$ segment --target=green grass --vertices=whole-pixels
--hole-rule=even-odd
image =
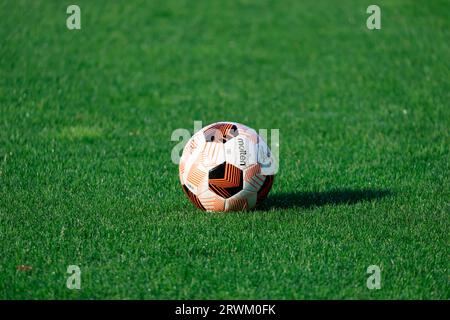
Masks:
[[[70,31],[65,27],[66,7],[73,2],[9,0],[0,2],[0,299],[180,298],[362,299],[449,299],[449,224],[450,30],[448,1],[378,1],[382,11],[382,30],[369,32],[366,27],[368,1],[330,1],[76,1],[82,11],[82,30]],[[268,200],[259,210],[246,213],[202,213],[189,204],[178,182],[178,168],[170,161],[172,131],[177,128],[192,129],[194,119],[206,124],[221,120],[236,121],[255,128],[280,128],[280,170]],[[66,289],[67,265],[81,266],[81,291]],[[367,266],[381,266],[382,289],[367,290]],[[17,270],[18,265],[32,266],[32,271]]]

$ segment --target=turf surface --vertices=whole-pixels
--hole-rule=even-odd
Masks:
[[[378,1],[382,11],[382,30],[369,32],[366,27],[368,2],[354,1],[227,1],[75,1],[82,9],[82,30],[70,32],[65,26],[67,3],[59,1],[17,1],[0,1],[0,298],[62,298],[66,299],[117,298],[279,298],[283,299],[320,298],[449,298],[449,118],[450,30],[448,1]],[[188,202],[179,185],[177,166],[170,161],[172,131],[177,128],[192,129],[194,119],[206,124],[220,120],[237,121],[255,128],[280,128],[280,170],[268,200],[259,210],[247,213],[224,214],[199,212]],[[66,289],[67,266],[74,264],[81,266],[81,291]],[[380,265],[382,279],[381,290],[367,290],[367,266]]]

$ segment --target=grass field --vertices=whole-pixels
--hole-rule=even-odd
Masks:
[[[0,1],[0,299],[192,298],[350,299],[449,299],[449,229],[450,25],[448,1],[377,1],[382,13],[382,30],[370,31],[366,27],[368,1],[183,1],[75,1],[81,8],[82,30],[69,31],[66,27],[66,8],[72,1]],[[245,213],[203,213],[194,208],[183,194],[178,179],[178,167],[171,162],[171,132],[179,127],[192,130],[194,119],[209,123],[222,120],[239,122],[255,128],[280,129],[280,170],[268,199],[258,210]],[[67,265],[78,265],[81,269],[81,290],[66,289]],[[368,290],[366,268],[371,265],[381,266],[381,290]]]

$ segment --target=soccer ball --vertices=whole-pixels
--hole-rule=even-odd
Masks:
[[[198,208],[208,211],[236,211],[252,209],[268,195],[273,183],[276,165],[275,160],[266,144],[256,131],[239,123],[227,122],[218,122],[205,127],[192,136],[185,146],[179,165],[179,175],[183,190],[191,202]]]

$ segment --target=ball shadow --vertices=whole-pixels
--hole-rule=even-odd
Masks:
[[[359,190],[353,189],[338,189],[321,192],[294,192],[269,195],[267,199],[261,203],[257,210],[283,209],[298,208],[306,209],[328,205],[353,204],[365,201],[374,201],[394,194],[390,190],[384,189],[363,189]]]

